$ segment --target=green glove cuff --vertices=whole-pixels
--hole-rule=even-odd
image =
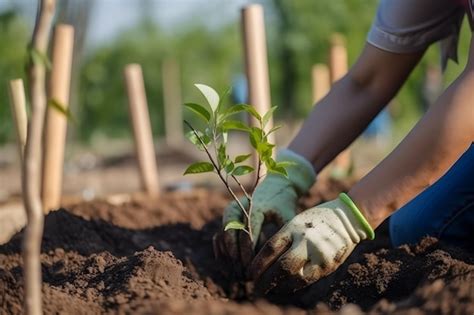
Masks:
[[[367,233],[370,240],[372,240],[376,237],[374,231],[366,219],[355,204],[348,195],[344,193],[340,193],[339,195],[339,199],[346,205],[350,208],[355,216],[362,225],[364,229]]]
[[[283,149],[278,151],[276,160],[279,162],[286,161],[294,163],[286,168],[288,175],[289,180],[291,181],[297,192],[300,196],[308,192],[308,191],[314,183],[316,179],[316,174],[312,165],[307,159],[291,150],[287,149]]]

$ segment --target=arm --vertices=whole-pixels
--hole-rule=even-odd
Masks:
[[[400,207],[440,177],[462,154],[474,140],[474,41],[471,41],[469,60],[464,71],[458,78],[443,94],[408,135],[389,156],[350,190],[349,194],[353,200],[367,216],[380,223],[391,211]]]
[[[289,146],[291,150],[301,155],[313,163],[317,173],[353,141],[365,128],[370,122],[393,97],[422,56],[424,52],[420,52],[412,54],[394,54],[379,49],[367,43],[362,54],[346,76],[336,83],[328,94],[315,107],[299,132]]]

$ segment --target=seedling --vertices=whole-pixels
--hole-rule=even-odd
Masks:
[[[202,161],[191,164],[183,174],[193,174],[211,172],[216,173],[242,212],[245,218],[245,222],[235,221],[229,221],[223,230],[235,229],[244,231],[253,242],[251,219],[252,215],[252,197],[249,191],[253,191],[265,174],[261,174],[264,164],[267,172],[288,176],[285,167],[289,166],[291,162],[276,162],[272,156],[275,145],[268,142],[268,136],[276,131],[279,125],[266,132],[266,127],[276,107],[272,107],[269,111],[262,116],[257,112],[253,106],[246,104],[238,104],[227,107],[224,104],[224,100],[228,94],[229,90],[220,96],[213,88],[202,84],[195,84],[207,101],[207,106],[195,103],[184,103],[185,106],[205,122],[205,127],[202,131],[195,128],[187,121],[183,121],[191,130],[185,135],[198,149],[206,153],[209,161]],[[238,131],[248,133],[248,138],[258,160],[256,169],[244,163],[251,157],[253,153],[243,153],[231,158],[227,151],[227,140],[229,131]],[[241,121],[235,120],[235,115],[244,111],[255,118],[258,123],[256,127],[249,126]],[[256,172],[255,181],[251,190],[247,190],[237,177]],[[244,207],[231,185],[231,181],[235,182],[242,193],[248,201],[248,208]]]

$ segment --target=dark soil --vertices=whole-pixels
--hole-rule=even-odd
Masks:
[[[474,255],[460,249],[449,247],[432,238],[426,238],[419,244],[391,249],[388,245],[384,224],[379,230],[376,241],[362,243],[344,265],[336,272],[312,286],[291,296],[269,296],[268,300],[246,301],[234,301],[229,299],[231,287],[226,275],[229,267],[215,261],[212,250],[212,236],[220,227],[220,216],[228,200],[225,194],[213,191],[198,190],[187,193],[181,192],[166,193],[159,201],[135,201],[116,206],[100,201],[73,205],[46,215],[42,252],[44,307],[46,314],[250,314],[327,314],[339,310],[345,314],[358,314],[362,311],[374,314],[474,314]],[[0,248],[0,314],[22,314],[23,285],[20,250],[22,232]],[[304,199],[305,206],[335,197],[339,190],[347,189],[347,185],[335,183],[323,183],[313,190],[312,196]]]

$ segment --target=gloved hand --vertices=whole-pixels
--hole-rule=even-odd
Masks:
[[[288,161],[294,163],[287,167],[288,178],[277,174],[268,174],[265,178],[256,188],[253,194],[253,204],[251,217],[253,240],[251,244],[249,238],[243,231],[233,230],[217,233],[214,237],[214,250],[217,257],[226,257],[245,266],[249,263],[253,257],[253,252],[259,238],[264,223],[271,222],[275,223],[278,229],[296,215],[296,206],[298,198],[309,190],[314,183],[316,175],[310,162],[303,157],[290,150],[286,149],[278,152],[276,161]],[[234,200],[225,210],[223,216],[223,228],[228,222],[236,220],[240,222],[244,222],[244,216],[241,210]],[[241,201],[244,207],[248,206],[247,198],[242,198]]]
[[[268,241],[256,256],[249,268],[250,277],[256,281],[256,289],[261,293],[267,293],[273,288],[280,293],[296,291],[312,283],[336,270],[345,260],[360,241],[366,239],[374,239],[374,231],[348,195],[341,193],[338,198],[309,209],[296,216]]]

